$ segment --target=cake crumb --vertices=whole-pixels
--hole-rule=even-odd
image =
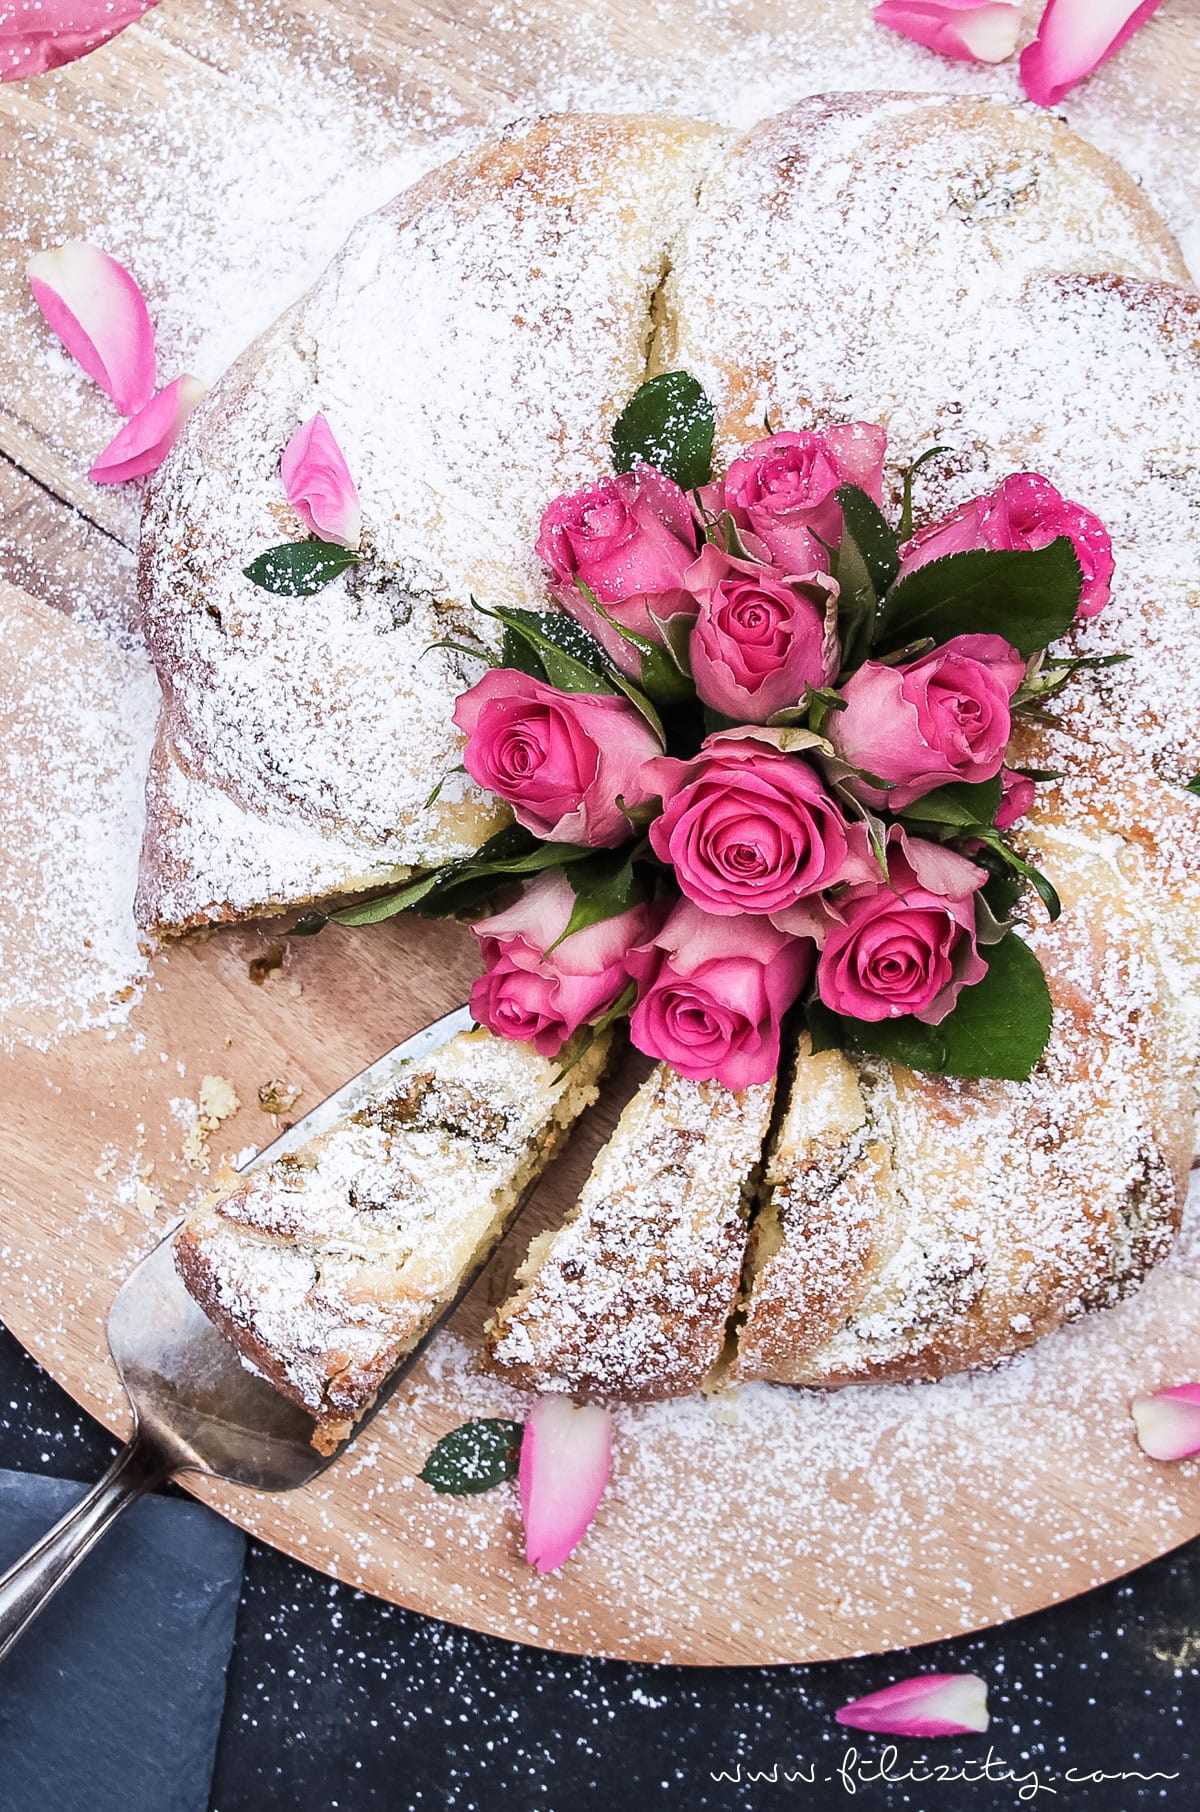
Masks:
[[[273,1078],[260,1085],[258,1091],[258,1099],[260,1107],[264,1113],[276,1117],[288,1112],[299,1099],[303,1091],[301,1087],[281,1078]]]

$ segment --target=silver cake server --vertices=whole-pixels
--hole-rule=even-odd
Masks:
[[[0,1577],[0,1659],[124,1508],[169,1478],[180,1473],[200,1474],[263,1491],[287,1491],[309,1481],[337,1459],[349,1441],[328,1456],[312,1448],[313,1418],[244,1366],[235,1350],[188,1294],[176,1272],[172,1251],[175,1226],[128,1277],[113,1302],[106,1329],[110,1350],[130,1400],[134,1421],[133,1436],[101,1480],[29,1552]],[[251,1172],[301,1145],[353,1112],[366,1096],[385,1086],[402,1061],[428,1054],[474,1023],[465,1005],[418,1032],[363,1070],[242,1167]],[[375,1403],[377,1408],[416,1360],[430,1338],[474,1283],[482,1264],[471,1272],[441,1316],[399,1367]]]

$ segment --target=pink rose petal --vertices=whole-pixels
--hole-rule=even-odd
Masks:
[[[356,548],[361,535],[361,509],[357,491],[345,459],[325,416],[320,412],[295,430],[282,454],[280,470],[288,500],[307,529],[325,540]]]
[[[0,81],[10,81],[41,74],[70,63],[96,49],[144,15],[157,0],[18,0],[0,9]]]
[[[519,1491],[525,1530],[527,1558],[539,1573],[553,1572],[569,1557],[589,1527],[608,1480],[611,1467],[611,1418],[607,1410],[597,1405],[578,1406],[564,1396],[548,1395],[539,1397],[525,1423],[519,1466]]]
[[[154,336],[143,294],[133,277],[114,258],[87,242],[74,241],[33,256],[25,269],[34,297],[54,332],[88,375],[103,388],[123,414],[132,415],[152,398],[156,374]]]
[[[168,385],[127,422],[94,462],[88,476],[96,484],[120,483],[156,471],[174,444],[184,424],[205,392],[205,386],[194,377],[184,374]]]
[[[1163,1461],[1174,1461],[1200,1456],[1200,1383],[1188,1383],[1134,1398],[1131,1408],[1140,1447],[1152,1458]]]
[[[1026,95],[1040,106],[1055,107],[1070,90],[1114,54],[1157,10],[1162,0],[1049,0],[1034,43],[1027,47],[1020,59],[1021,79]]]
[[[834,1714],[840,1725],[878,1733],[923,1738],[985,1732],[989,1724],[986,1681],[974,1674],[940,1674],[911,1678],[846,1704]]]
[[[874,8],[875,21],[951,59],[996,64],[1011,56],[1015,50],[1021,22],[1021,5],[1003,0],[888,0]]]

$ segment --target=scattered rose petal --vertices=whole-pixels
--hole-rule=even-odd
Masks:
[[[154,335],[144,297],[134,278],[114,258],[87,242],[73,241],[33,256],[25,269],[33,294],[49,325],[82,368],[106,391],[122,414],[133,415],[149,401],[154,391],[156,372]]]
[[[1131,1409],[1140,1446],[1153,1460],[1174,1461],[1200,1456],[1200,1383],[1188,1383],[1134,1398]]]
[[[0,81],[11,81],[44,73],[70,63],[96,49],[143,16],[157,0],[20,0],[0,10]]]
[[[280,470],[287,497],[306,528],[323,539],[356,548],[361,534],[361,509],[356,488],[340,448],[324,415],[319,413],[295,430],[282,454]]]
[[[1021,5],[1003,0],[917,0],[886,0],[874,9],[875,21],[951,59],[996,64],[1011,56],[1015,50],[1021,22]]]
[[[1049,0],[1035,41],[1022,54],[1020,62],[1021,81],[1028,97],[1041,106],[1055,107],[1069,91],[1111,56],[1157,11],[1162,0]]]
[[[611,1416],[600,1405],[577,1405],[564,1396],[539,1396],[525,1424],[519,1467],[519,1491],[525,1529],[527,1558],[540,1574],[553,1571],[567,1559],[588,1529],[609,1477],[611,1465]]]
[[[939,1674],[905,1680],[844,1705],[835,1714],[838,1723],[853,1728],[892,1735],[929,1738],[987,1731],[989,1723],[986,1682],[976,1674]]]
[[[92,465],[88,477],[97,484],[119,483],[156,471],[174,444],[184,424],[205,392],[205,385],[186,373],[168,385],[125,424]]]

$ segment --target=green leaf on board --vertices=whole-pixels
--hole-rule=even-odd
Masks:
[[[465,1423],[446,1434],[435,1444],[418,1476],[436,1492],[451,1495],[478,1494],[516,1476],[524,1429],[522,1423],[505,1418],[478,1418]]]

